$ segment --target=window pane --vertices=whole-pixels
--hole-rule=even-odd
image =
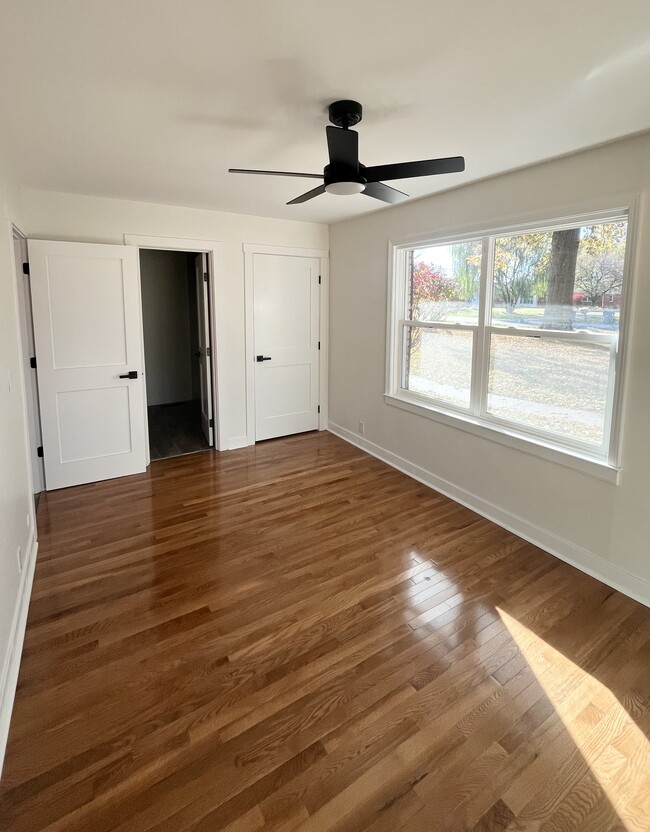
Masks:
[[[407,283],[407,314],[410,319],[431,322],[442,321],[477,325],[478,319],[479,289],[482,245],[481,241],[471,241],[457,244],[434,246],[408,251],[409,261],[409,279]]]
[[[473,331],[434,329],[415,327],[405,327],[405,341],[406,359],[404,388],[441,401],[465,408],[469,408],[470,398],[473,340]]]
[[[493,326],[515,326],[528,329],[542,328],[569,331],[601,332],[617,332],[619,326],[627,221],[596,224],[551,232],[543,232],[495,238],[492,320]]]
[[[525,425],[599,445],[603,443],[610,365],[610,350],[608,345],[577,343],[554,339],[493,335],[491,339],[487,410],[493,415]]]

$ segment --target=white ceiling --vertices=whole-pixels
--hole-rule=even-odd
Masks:
[[[650,128],[650,2],[643,0],[229,0],[1,0],[0,5],[0,110],[3,114],[2,139],[24,185],[47,189],[324,222],[385,208],[383,204],[362,195],[342,197],[327,194],[305,204],[286,207],[285,202],[317,184],[312,180],[231,175],[228,166],[321,172],[326,160],[326,106],[336,98],[355,98],[364,105],[364,120],[359,124],[361,160],[368,165],[453,155],[466,156],[466,173],[394,182],[414,198]]]

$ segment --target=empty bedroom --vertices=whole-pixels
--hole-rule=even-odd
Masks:
[[[158,0],[0,0],[0,830],[20,832],[649,832],[650,823],[650,207],[650,7],[646,1],[369,2]]]

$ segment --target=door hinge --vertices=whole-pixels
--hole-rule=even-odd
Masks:
[[[214,420],[212,419],[213,418],[209,419],[209,427],[212,428],[213,428],[214,424],[213,423]]]
[[[37,455],[40,459],[41,458],[44,456],[43,450],[43,446],[38,446],[37,451]]]
[[[206,271],[203,276],[204,282],[207,282],[208,280],[208,274]]]
[[[318,406],[318,413],[322,412],[321,411],[321,408],[319,404]]]
[[[25,261],[22,265],[22,270],[24,275],[30,275],[30,270],[29,263]]]
[[[321,275],[319,275],[318,282],[320,286],[321,284]]]
[[[208,347],[206,349],[206,356],[209,357],[211,356],[211,349],[212,348]]]
[[[318,350],[322,349],[321,348],[321,343],[322,342],[318,341]]]
[[[30,365],[31,369],[36,369],[37,367],[37,361],[35,355],[34,357],[30,357]]]

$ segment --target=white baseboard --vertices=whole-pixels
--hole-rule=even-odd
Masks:
[[[328,427],[329,431],[416,480],[441,493],[502,527],[646,606],[650,607],[650,582],[634,575],[606,560],[572,543],[457,486],[421,467],[385,449],[363,437],[330,421]]]
[[[27,555],[22,573],[20,587],[14,613],[9,642],[9,648],[0,679],[0,776],[2,771],[15,695],[21,658],[37,555],[38,544],[32,532],[27,548]]]
[[[242,436],[229,437],[227,444],[227,450],[233,450],[248,447],[248,438],[246,434]]]

